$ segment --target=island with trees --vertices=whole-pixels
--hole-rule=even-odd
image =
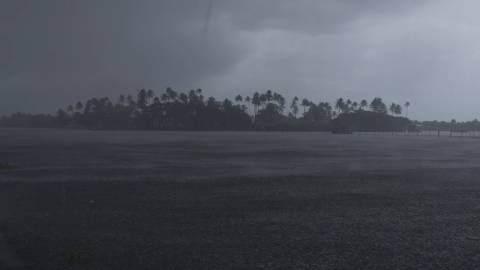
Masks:
[[[365,100],[355,101],[343,98],[338,98],[333,105],[325,101],[316,102],[306,99],[295,97],[289,102],[279,93],[269,90],[262,92],[256,92],[249,96],[237,95],[233,100],[225,99],[220,101],[213,97],[205,98],[201,89],[193,90],[185,93],[176,91],[168,87],[164,92],[158,95],[152,90],[141,89],[134,95],[121,95],[114,101],[107,97],[99,98],[92,98],[84,102],[80,101],[60,109],[54,114],[42,114],[16,113],[0,118],[0,126],[9,127],[40,127],[124,130],[220,130],[313,131],[332,131],[336,129],[342,129],[356,131],[399,131],[414,130],[416,124],[407,118],[409,102],[402,105],[394,103],[387,105],[381,98],[377,97],[370,101]]]

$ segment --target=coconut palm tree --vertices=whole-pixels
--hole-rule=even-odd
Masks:
[[[358,107],[358,103],[357,102],[353,102],[352,105],[352,107],[353,111],[357,111]]]
[[[148,89],[150,90],[147,90],[146,95],[146,100],[147,104],[149,104],[151,100],[152,100],[155,95],[154,91],[152,89]]]
[[[272,102],[273,96],[272,92],[271,90],[267,90],[265,94],[265,100],[268,104],[271,100]]]
[[[120,105],[124,105],[126,100],[126,99],[124,95],[120,95],[119,98],[119,100],[118,101]]]
[[[351,106],[352,105],[352,101],[349,99],[348,98],[345,105],[345,109],[348,114],[352,109]]]
[[[143,109],[146,107],[147,101],[147,91],[145,89],[141,89],[138,93],[137,96],[137,104],[138,108]]]
[[[395,113],[398,115],[401,115],[402,113],[402,106],[399,104],[397,104]]]
[[[251,101],[251,102],[254,106],[254,118],[255,118],[258,112],[258,109],[261,103],[260,96],[261,95],[257,92],[255,92]]]
[[[166,94],[167,94],[169,100],[175,101],[178,96],[177,92],[175,91],[170,87],[169,86],[166,90]]]
[[[243,101],[243,97],[241,95],[237,95],[235,98],[235,101],[238,103],[242,103]]]
[[[311,103],[308,99],[304,98],[302,101],[301,106],[303,106],[304,110],[304,115],[306,112],[306,107],[309,107]]]
[[[285,107],[285,104],[286,102],[284,97],[280,94],[275,92],[274,94],[273,92],[273,96],[272,100],[275,102],[278,107],[280,112],[284,112],[283,111]]]
[[[343,99],[344,98],[340,98],[336,100],[335,107],[339,113],[344,113],[345,111],[345,103]]]
[[[298,105],[299,98],[296,95],[293,99],[291,104],[290,107],[292,111],[294,117],[296,118],[299,110]]]
[[[374,98],[370,104],[370,107],[372,111],[379,113],[386,114],[387,112],[387,108],[385,104],[384,104],[382,99],[377,97],[375,98]]]
[[[134,108],[136,105],[136,103],[134,99],[131,95],[127,95],[126,99],[129,107]]]
[[[83,109],[83,105],[82,102],[80,102],[80,101],[76,103],[75,108],[77,112],[78,110],[78,112],[82,110]]]
[[[250,106],[251,98],[250,96],[246,96],[244,99],[244,101],[246,104],[249,115],[250,113]]]
[[[390,113],[393,115],[395,114],[396,108],[396,104],[394,103],[392,103],[389,108]]]
[[[183,103],[183,104],[187,104],[188,102],[188,95],[185,93],[180,93],[178,96],[179,101]]]
[[[360,103],[360,110],[362,110],[367,107],[368,107],[368,104],[367,100],[363,99]]]
[[[407,103],[406,101],[404,105],[406,109],[405,112],[406,112],[405,117],[408,118],[409,109],[410,105],[411,105],[409,101],[407,101]]]

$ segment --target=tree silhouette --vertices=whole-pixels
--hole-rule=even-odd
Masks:
[[[392,115],[400,115],[402,113],[402,109],[401,105],[393,103],[392,103],[389,108],[389,112],[390,111]]]
[[[381,98],[375,97],[370,104],[370,107],[373,112],[385,114],[387,113],[387,108],[385,104],[383,102]]]
[[[150,90],[147,90],[146,95],[146,101],[148,105],[151,102],[155,95],[153,90],[152,89],[148,89]]]
[[[243,97],[241,95],[237,95],[235,98],[235,101],[238,103],[242,103],[243,101]]]
[[[187,104],[188,102],[188,98],[187,94],[183,93],[181,93],[178,95],[178,99],[184,104]],[[174,91],[170,96],[174,97],[173,98],[172,100],[175,100],[176,96],[177,96]],[[168,99],[170,99],[169,95],[167,95]]]
[[[147,91],[144,89],[142,89],[138,92],[137,97],[137,106],[138,108],[143,109],[146,107],[147,103]]]
[[[62,109],[58,109],[56,113],[56,117],[57,121],[60,125],[66,125],[68,122],[68,114]]]
[[[362,101],[361,99],[360,108],[362,110],[368,106],[368,104],[367,100],[363,99]]]
[[[390,113],[393,115],[395,114],[396,108],[396,104],[394,103],[392,103],[389,108]]]
[[[75,108],[77,112],[80,112],[83,108],[83,103],[79,101],[79,102],[76,103]]]
[[[118,100],[120,105],[124,106],[123,105],[125,104],[126,100],[126,99],[124,95],[120,95]]]
[[[346,110],[346,105],[343,98],[339,98],[339,100],[338,98],[335,104],[335,107],[339,113],[344,113]]]
[[[265,100],[266,102],[270,102],[273,98],[273,95],[271,90],[267,90],[267,92],[265,94]]]
[[[406,110],[406,114],[405,117],[408,118],[409,109],[410,105],[411,105],[409,101],[407,101],[407,103],[406,101],[404,105],[406,109],[405,112]]]
[[[293,99],[291,104],[290,107],[294,117],[296,118],[299,110],[298,105],[299,98],[296,95]]]
[[[304,109],[304,115],[306,112],[306,107],[309,107],[311,103],[308,99],[304,98],[302,101],[301,105]]]
[[[277,105],[280,112],[284,112],[282,111],[284,110],[286,101],[284,97],[280,94],[275,92],[274,94],[273,92],[273,96],[271,100],[271,101],[273,100],[276,104]]]
[[[352,104],[352,101],[349,99],[348,98],[345,104],[345,111],[348,113],[352,111],[352,106],[351,108]]]
[[[135,96],[129,95],[120,95],[114,104],[109,97],[93,98],[67,106],[66,109],[60,109],[53,115],[37,115],[17,113],[9,116],[0,117],[0,125],[6,126],[39,127],[58,127],[100,129],[144,129],[167,130],[331,130],[333,122],[350,121],[348,125],[379,128],[379,125],[371,125],[377,120],[393,129],[398,127],[394,123],[402,123],[403,130],[406,123],[393,119],[397,115],[401,115],[403,107],[393,102],[388,109],[392,113],[386,117],[377,115],[386,114],[387,108],[380,97],[374,98],[370,104],[371,112],[363,111],[368,104],[365,99],[358,103],[349,99],[340,98],[335,102],[335,111],[328,102],[313,103],[306,98],[300,99],[296,95],[289,103],[290,112],[284,113],[287,101],[280,93],[270,90],[263,92],[256,92],[251,96],[236,95],[233,102],[227,98],[220,102],[213,97],[204,98],[202,89],[191,90],[187,92],[177,92],[169,87],[157,96],[153,90],[140,89]],[[299,116],[299,106],[303,106],[303,115]],[[250,115],[250,105],[253,105],[253,113]],[[480,128],[480,124],[475,124]]]
[[[358,109],[358,103],[357,102],[353,102],[352,105],[352,110],[355,111]]]
[[[261,100],[260,95],[258,92],[256,92],[253,94],[252,103],[254,106],[254,121],[258,113],[258,109],[261,104]]]
[[[246,96],[244,100],[247,105],[248,113],[250,113],[250,106],[251,100],[250,96]]]

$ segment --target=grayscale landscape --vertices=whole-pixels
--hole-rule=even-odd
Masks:
[[[480,269],[480,16],[480,0],[131,0],[0,0],[0,270],[265,270]]]
[[[271,132],[167,132],[0,129],[0,147],[2,168],[0,172],[0,262],[3,269],[389,269],[473,269],[479,265],[480,222],[480,140],[475,138],[413,136],[384,134],[363,134],[333,135],[329,133]]]

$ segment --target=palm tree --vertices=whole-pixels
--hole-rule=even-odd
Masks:
[[[160,99],[162,100],[160,101],[167,102],[169,101],[169,96],[165,93],[162,94]]]
[[[176,92],[170,87],[169,86],[166,90],[166,93],[169,99],[170,100],[175,101],[178,95],[177,92]]]
[[[274,94],[273,92],[273,102],[274,100],[277,104],[280,112],[284,112],[283,111],[285,107],[285,104],[286,102],[284,97],[280,94],[275,92]]]
[[[294,117],[296,118],[299,110],[298,105],[299,98],[296,95],[293,99],[291,104],[290,107],[292,111]]]
[[[203,90],[199,88],[199,89],[196,90],[197,95],[199,100],[203,102],[204,96],[202,94]]]
[[[402,114],[402,106],[399,104],[397,104],[396,107],[395,114],[400,115]]]
[[[265,94],[265,100],[268,104],[273,98],[273,95],[271,90],[267,90],[267,92]]]
[[[247,105],[248,112],[250,115],[250,104],[251,100],[250,96],[246,96],[244,99],[244,101]]]
[[[179,99],[182,103],[187,104],[188,102],[188,96],[184,93],[180,93],[179,95]]]
[[[137,97],[137,104],[138,108],[143,109],[146,107],[147,99],[147,91],[144,89],[142,89],[138,92]]]
[[[371,110],[377,113],[387,114],[387,108],[385,104],[383,102],[381,98],[375,97],[370,104],[370,106]]]
[[[352,104],[352,108],[355,112],[358,108],[358,103],[357,102],[353,102]]]
[[[119,104],[124,105],[125,103],[126,98],[125,97],[124,95],[120,95],[119,98]]]
[[[393,115],[395,114],[396,110],[396,104],[394,103],[392,103],[389,108],[390,113]]]
[[[389,110],[392,114],[393,115],[400,115],[402,112],[402,106],[398,104],[392,103],[390,106]]]
[[[77,111],[81,111],[83,108],[83,106],[82,101],[81,103],[80,101],[76,103],[75,108]]]
[[[155,95],[154,91],[152,89],[148,89],[150,90],[147,90],[146,95],[146,102],[149,103],[150,103],[150,100],[153,99],[153,98]]]
[[[260,108],[261,108],[268,102],[269,98],[267,95],[268,94],[260,94],[259,98],[260,104]]]
[[[368,104],[367,100],[363,99],[360,104],[360,109],[362,110],[368,106]]]
[[[407,103],[406,101],[404,105],[406,109],[406,116],[404,117],[408,118],[408,114],[410,105],[411,105],[409,101],[407,101]]]
[[[258,92],[255,92],[251,101],[254,106],[254,118],[255,118],[258,112],[258,108],[260,105],[261,104],[260,95]]]
[[[131,95],[128,95],[127,98],[126,97],[129,107],[130,107],[134,108],[136,104],[136,103],[134,99]]]
[[[311,103],[308,99],[304,98],[302,101],[301,106],[303,106],[304,110],[304,115],[306,112],[306,107],[309,107]]]
[[[349,99],[347,99],[346,104],[346,111],[347,113],[351,111],[352,110],[351,105],[352,105],[352,101]]]
[[[344,98],[340,98],[336,101],[335,108],[339,111],[337,112],[341,113],[345,112],[345,103],[343,99]]]
[[[239,103],[243,102],[243,97],[241,95],[237,95],[235,98],[235,100],[238,104]]]

